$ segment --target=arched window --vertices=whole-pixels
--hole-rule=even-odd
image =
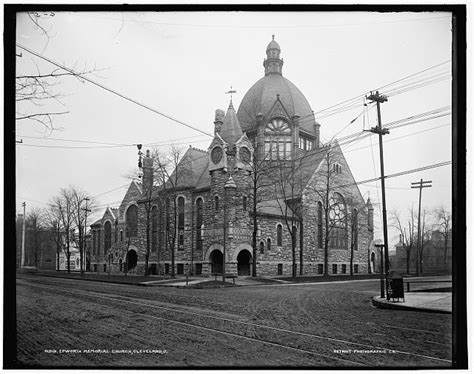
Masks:
[[[202,250],[202,236],[203,214],[203,202],[202,198],[198,198],[196,201],[196,246],[197,250]]]
[[[328,202],[330,203],[329,210],[329,226],[330,230],[329,245],[331,248],[340,249],[347,249],[347,215],[346,206],[343,197],[338,193],[334,193]]]
[[[263,241],[261,241],[259,247],[261,255],[262,254],[264,253],[265,245]]]
[[[168,198],[166,198],[165,204],[166,226],[166,230],[169,231],[170,225],[170,199]]]
[[[291,148],[292,143],[291,134],[291,129],[287,123],[283,119],[275,118],[269,123],[267,125],[265,129],[265,154],[268,159],[286,159],[291,157]]]
[[[114,227],[114,242],[117,243],[118,239],[118,220],[115,220]]]
[[[151,250],[153,251],[157,251],[158,249],[158,209],[155,205],[152,209],[151,214],[151,222],[152,230],[151,236],[152,234],[151,241]]]
[[[158,200],[158,234],[157,232],[158,238],[158,249],[159,251],[162,247],[163,249],[163,230],[164,216],[162,200]]]
[[[292,237],[293,245],[296,249],[297,245],[297,228],[298,227],[294,226],[292,228]]]
[[[267,240],[267,251],[271,251],[271,240],[269,237]]]
[[[132,205],[127,209],[126,216],[126,233],[127,237],[136,237],[138,234],[138,209],[136,205]]]
[[[317,236],[317,242],[318,248],[323,248],[323,210],[322,203],[318,201],[317,216],[317,223],[318,227]]]
[[[185,215],[184,217],[185,211],[185,201],[184,197],[180,196],[178,199],[178,249],[183,251],[184,247],[184,227]]]
[[[358,213],[357,209],[353,209],[352,218],[352,245],[354,250],[358,250]]]
[[[111,245],[111,225],[110,221],[107,221],[104,225],[104,255],[110,249]]]
[[[243,196],[242,201],[243,211],[247,211],[247,197],[245,196]]]
[[[282,229],[283,229],[281,224],[278,224],[277,227],[277,246],[282,246]]]
[[[215,196],[215,211],[217,212],[219,209],[219,197],[217,196]]]

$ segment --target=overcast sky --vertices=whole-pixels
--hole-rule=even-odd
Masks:
[[[363,101],[349,111],[333,113],[322,110],[389,83],[389,100],[381,105],[382,121],[387,124],[439,108],[438,118],[394,129],[384,137],[385,173],[389,175],[451,160],[451,45],[451,14],[438,12],[423,13],[319,12],[205,12],[191,13],[55,12],[54,15],[39,13],[40,21],[52,36],[48,41],[25,14],[18,14],[17,42],[55,61],[77,70],[96,69],[95,75],[88,76],[110,88],[205,132],[212,133],[215,108],[227,109],[230,99],[225,93],[232,86],[237,92],[233,98],[236,109],[245,93],[264,73],[263,62],[266,47],[274,34],[284,60],[283,76],[293,82],[305,95],[321,124],[322,141],[356,133],[376,124],[376,109],[372,108],[350,125],[351,120],[363,112]],[[69,111],[53,120],[57,131],[46,133],[41,125],[33,121],[20,121],[16,123],[17,138],[24,141],[16,146],[17,168],[17,208],[26,200],[27,208],[44,207],[60,188],[72,185],[80,187],[96,198],[101,210],[93,213],[90,222],[100,216],[105,206],[118,207],[129,181],[125,176],[136,170],[137,156],[136,142],[165,149],[170,143],[207,149],[211,138],[116,96],[87,82],[68,77],[58,81],[54,89],[62,94],[59,102],[46,103],[40,110]],[[397,209],[404,212],[411,207],[418,208],[418,190],[410,189],[410,183],[421,179],[432,180],[433,187],[423,191],[423,207],[429,209],[442,205],[451,206],[451,165],[386,179],[388,212]],[[374,136],[342,146],[356,182],[380,176],[378,138]],[[17,47],[17,74],[51,71],[55,67]],[[369,194],[376,207],[376,227],[381,228],[380,204],[381,194],[379,183],[371,182],[358,186],[366,199]],[[397,232],[389,229],[392,244],[397,237]],[[417,82],[423,86],[416,89],[404,85]],[[434,84],[427,84],[432,77],[441,79]],[[398,81],[428,68],[410,79]]]

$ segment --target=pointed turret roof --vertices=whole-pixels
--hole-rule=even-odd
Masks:
[[[222,139],[229,144],[235,144],[236,141],[242,137],[243,133],[231,99],[229,107],[223,121],[223,124],[220,133]]]

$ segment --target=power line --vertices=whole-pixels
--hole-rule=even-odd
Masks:
[[[136,144],[125,145],[121,146],[122,145],[110,146],[67,146],[45,145],[29,144],[21,143],[22,146],[42,148],[59,149],[103,149],[116,148],[131,147],[135,147]],[[159,146],[176,145],[181,145],[190,143],[188,142],[184,142],[178,143],[172,142],[170,143],[152,143],[142,144],[145,146]],[[209,142],[208,140],[194,140],[194,143]]]
[[[300,120],[307,118],[311,116],[323,113],[331,109],[336,110],[338,109],[333,109],[344,104],[346,109],[350,106],[354,104],[364,97],[370,92],[368,91],[351,98],[330,106],[308,115],[301,117]],[[404,81],[428,71],[448,63],[452,61],[450,59],[429,67],[417,72],[406,76],[381,86],[375,89],[379,91],[394,84]],[[426,77],[422,79],[427,79]]]
[[[161,112],[135,100],[110,88],[109,88],[102,84],[91,79],[86,76],[76,72],[76,71],[54,61],[53,60],[17,43],[16,46],[28,52],[33,55],[46,61],[64,70],[69,72],[73,75],[109,92],[139,106],[182,125],[208,136],[214,139],[214,136],[198,128],[181,121]]]
[[[443,125],[442,125],[434,127],[420,131],[412,133],[402,136],[394,138],[391,138],[385,141],[385,143],[401,139],[407,137],[422,133],[451,125],[452,124],[445,124]],[[364,146],[362,147],[349,150],[345,150],[344,153],[349,153],[354,151],[371,147],[373,147],[372,142],[370,145]]]
[[[17,134],[18,137],[26,138],[31,139],[36,139],[50,141],[74,142],[81,143],[94,144],[98,144],[118,146],[136,146],[137,143],[114,143],[98,141],[87,140],[81,139],[75,139],[53,138],[49,137],[31,136],[21,135]],[[202,135],[197,135],[195,136],[191,136],[179,138],[170,139],[166,141],[164,141],[142,144],[145,146],[157,145],[162,144],[167,144],[172,141],[179,140],[189,139],[193,138],[202,137]]]

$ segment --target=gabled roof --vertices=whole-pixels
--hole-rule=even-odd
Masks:
[[[100,218],[94,222],[91,224],[90,223],[90,227],[95,226],[100,226],[102,221],[102,218]]]
[[[272,200],[268,200],[261,202],[257,203],[257,214],[264,214],[278,216],[284,216],[285,210],[285,203],[281,200],[274,199]],[[288,205],[286,214],[289,218],[294,213]]]
[[[178,164],[178,167],[174,170],[166,184],[166,188],[203,188],[210,185],[210,178],[208,168],[208,163],[209,161],[207,152],[190,146]],[[163,188],[161,187],[155,187],[152,197],[156,197]],[[176,186],[173,186],[175,182],[176,180]]]

